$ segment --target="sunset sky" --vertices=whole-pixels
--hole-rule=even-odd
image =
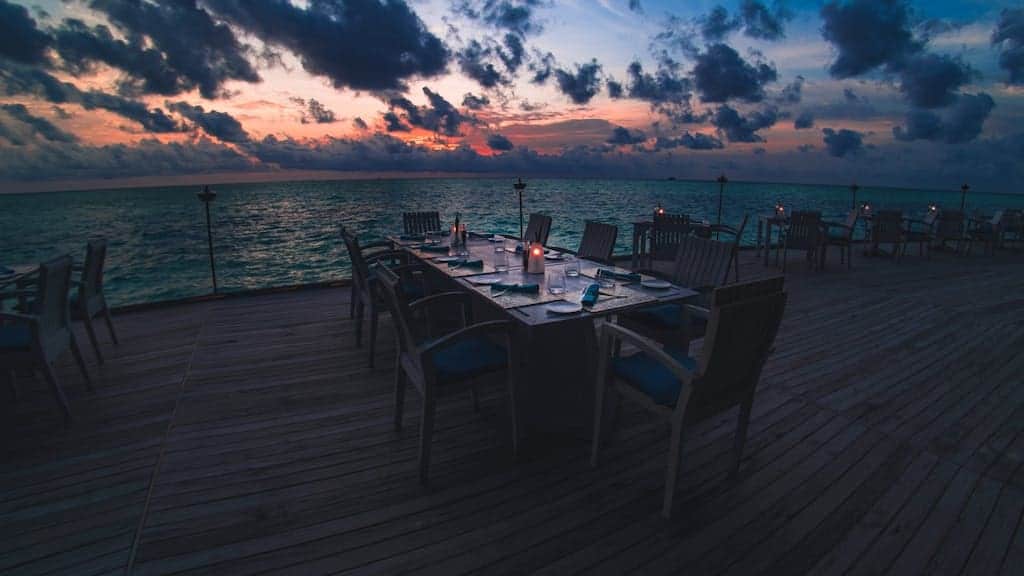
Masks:
[[[95,181],[178,182],[182,179],[260,179],[331,175],[444,173],[590,177],[711,178],[724,171],[733,179],[955,188],[965,181],[980,190],[1024,193],[1024,10],[1019,1],[904,2],[900,0],[675,2],[650,0],[33,0],[25,2],[0,1],[0,191],[83,186]]]

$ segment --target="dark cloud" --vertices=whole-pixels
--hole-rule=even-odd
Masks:
[[[70,143],[77,141],[77,137],[61,129],[46,119],[31,114],[24,105],[16,103],[0,105],[0,109],[12,118],[29,128],[32,133],[37,134],[47,141]],[[0,123],[0,135],[5,136],[13,145],[22,145],[26,143],[23,139],[19,138],[16,131]]]
[[[192,122],[208,134],[224,142],[237,143],[249,141],[249,136],[238,121],[229,114],[212,110],[207,112],[202,106],[194,106],[184,102],[168,103],[167,104],[168,109],[179,114]]]
[[[600,79],[601,65],[595,60],[591,60],[591,62],[576,66],[575,72],[559,68],[554,73],[559,90],[577,104],[587,104],[597,93],[600,86]]]
[[[1014,9],[1005,9],[1001,12],[1000,17],[992,36],[992,43],[1000,47],[999,66],[1009,73],[1008,84],[1024,84],[1024,8],[1016,8]]]
[[[640,0],[629,0],[628,6],[631,11],[638,12],[643,12]]]
[[[758,102],[764,98],[763,84],[777,80],[777,73],[774,67],[758,60],[752,65],[747,62],[732,48],[724,44],[712,44],[698,56],[693,71],[694,82],[703,102],[714,102],[719,103],[734,99],[750,102]]]
[[[757,0],[743,0],[740,7],[740,16],[743,22],[745,35],[754,38],[766,40],[779,40],[785,36],[784,29],[785,21],[792,19],[793,15],[777,0],[771,9]]]
[[[540,32],[542,28],[541,24],[536,21],[535,9],[542,4],[541,0],[462,0],[454,5],[453,11],[470,19],[482,22],[495,28],[504,29],[521,36]]]
[[[657,72],[653,74],[645,72],[640,62],[634,61],[627,69],[628,82],[627,89],[628,97],[648,102],[653,110],[666,116],[675,124],[695,122],[703,119],[694,116],[691,105],[692,84],[689,78],[683,76],[680,65],[663,54],[660,59]]]
[[[745,117],[728,105],[723,105],[718,108],[711,119],[713,125],[731,142],[765,142],[764,138],[757,133],[759,130],[773,126],[778,120],[778,112],[775,108],[769,107],[760,111],[754,111]]]
[[[828,68],[833,77],[842,78],[857,76],[882,66],[897,67],[909,56],[922,51],[922,44],[914,38],[910,25],[909,10],[905,0],[849,0],[845,2],[833,1],[822,6],[821,15],[824,21],[822,35],[838,52],[836,58]]]
[[[944,55],[929,54],[911,56],[902,68],[900,73],[901,81],[900,88],[912,105],[922,108],[935,108],[949,105],[954,101],[958,89],[969,82],[973,75],[971,68],[960,59]]]
[[[497,68],[493,62],[488,61],[493,56],[493,50],[484,46],[476,40],[472,40],[461,50],[456,55],[456,59],[462,72],[471,79],[475,80],[483,87],[489,89],[502,84],[508,84],[512,81],[503,75]]]
[[[424,24],[404,0],[361,0],[357,1],[329,0],[312,0],[305,9],[286,0],[266,0],[259,2],[240,0],[204,0],[203,4],[217,15],[271,45],[286,48],[298,56],[307,73],[328,77],[335,87],[377,91],[406,89],[406,81],[413,77],[432,77],[445,71],[449,57],[448,50],[440,39],[428,31]],[[169,32],[186,41],[201,45],[206,42],[198,42],[174,28]]]
[[[853,90],[849,88],[845,88],[843,92],[844,98],[847,102],[852,103],[857,103],[863,101]]]
[[[815,149],[815,146],[812,144],[802,144],[797,147],[797,150],[801,153],[807,153]]]
[[[391,110],[383,116],[387,125],[387,130],[391,132],[408,130],[409,126],[422,128],[446,136],[462,136],[460,129],[463,123],[473,123],[476,119],[464,115],[441,95],[424,86],[423,91],[428,100],[428,106],[417,106],[405,97],[393,97],[389,102]],[[400,117],[395,114],[396,109],[404,113]]]
[[[223,84],[230,79],[258,83],[260,77],[248,58],[249,48],[241,44],[230,27],[215,20],[211,14],[191,0],[155,3],[132,0],[90,0],[90,6],[106,15],[110,22],[124,33],[128,41],[116,40],[105,26],[90,28],[81,22],[70,19],[56,32],[57,46],[63,59],[79,70],[92,61],[99,61],[123,70],[135,83],[138,91],[171,95],[197,88],[206,99],[225,95]],[[124,82],[122,92],[127,94],[132,82]]]
[[[407,132],[411,130],[410,126],[403,122],[401,118],[393,111],[388,111],[381,116],[385,123],[385,129],[389,132]]]
[[[56,116],[61,119],[69,119],[74,116],[61,107],[53,104],[52,109]]]
[[[609,98],[615,99],[619,99],[623,97],[624,93],[624,87],[620,82],[610,79],[606,81],[606,86],[608,93]]]
[[[78,92],[75,100],[87,110],[100,109],[106,110],[134,121],[141,125],[146,131],[154,133],[165,133],[182,132],[184,128],[160,108],[149,108],[145,103],[116,95],[93,91],[88,92]]]
[[[529,65],[529,69],[533,74],[530,81],[535,84],[545,84],[553,73],[555,62],[552,52],[542,53],[535,51],[534,56]]]
[[[863,140],[863,134],[853,130],[845,129],[841,129],[837,131],[831,128],[825,128],[822,130],[823,136],[823,141],[829,155],[840,158],[850,155],[857,155],[862,152],[864,147]]]
[[[802,98],[802,89],[805,79],[803,76],[798,75],[794,80],[794,81],[784,87],[778,99],[781,104],[799,104]]]
[[[471,93],[466,93],[463,98],[462,102],[462,106],[471,110],[480,110],[490,105],[490,99],[485,95],[477,96]]]
[[[698,18],[697,22],[699,26],[702,37],[709,42],[721,42],[726,36],[740,28],[742,24],[741,20],[737,17],[732,17],[724,7],[719,5],[715,7],[705,16]]]
[[[526,52],[525,48],[520,37],[511,33],[507,33],[504,38],[504,43],[503,47],[499,46],[496,50],[499,57],[505,66],[509,73],[515,73],[520,67],[523,64]]]
[[[35,20],[33,20],[24,6],[13,4],[5,0],[0,0],[0,59],[4,58],[25,64],[45,64],[49,63],[48,50],[52,39],[46,34],[38,29]]]
[[[803,111],[794,119],[794,129],[800,130],[801,129],[808,129],[814,127],[814,117],[812,113],[808,111]]]
[[[514,144],[506,137],[500,134],[495,133],[488,136],[487,139],[487,144],[489,148],[495,151],[500,151],[502,152],[511,150],[514,148]]]
[[[301,121],[305,123],[313,122],[319,124],[333,123],[337,120],[336,115],[333,111],[328,109],[321,103],[315,99],[310,98],[308,102],[306,112]]]
[[[941,141],[951,144],[968,142],[980,136],[985,121],[995,106],[994,100],[987,93],[960,94],[942,117],[932,111],[917,109],[912,110],[906,115],[905,126],[893,127],[893,134],[896,139],[902,141],[925,140]]]
[[[360,117],[355,117],[352,121],[352,126],[358,130],[366,130],[369,128],[366,122]]]
[[[644,133],[640,131],[631,131],[626,128],[621,126],[617,126],[613,130],[612,134],[607,138],[606,143],[614,145],[632,145],[641,143],[645,141],[646,137]]]
[[[682,147],[694,150],[711,150],[724,148],[723,142],[719,139],[713,136],[701,133],[693,133],[686,131],[678,138],[667,138],[659,137],[655,143],[655,150],[661,150]]]
[[[762,156],[766,154],[767,153],[767,149],[763,147],[756,147],[752,149],[752,153],[757,156]]]

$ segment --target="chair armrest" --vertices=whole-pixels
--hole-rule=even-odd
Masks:
[[[450,344],[454,341],[471,336],[475,336],[490,333],[500,333],[505,336],[508,344],[511,345],[511,322],[506,320],[495,320],[482,322],[465,327],[450,333],[430,343],[429,345],[421,347],[419,351],[421,356],[425,356],[432,351]]]
[[[658,343],[620,325],[606,322],[601,325],[601,336],[627,341],[640,350],[649,354],[686,384],[690,384],[695,374],[666,353]]]
[[[689,315],[698,317],[706,320],[710,318],[710,310],[707,308],[691,304],[687,304],[683,306]]]
[[[364,258],[368,265],[374,263],[378,262],[383,259],[393,259],[401,261],[404,263],[408,262],[409,254],[406,252],[398,250],[385,250],[387,251],[376,252],[369,255]]]
[[[0,323],[7,321],[21,322],[25,323],[34,324],[39,321],[36,316],[21,313],[0,311]]]

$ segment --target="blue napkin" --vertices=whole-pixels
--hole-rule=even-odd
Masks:
[[[449,246],[441,244],[425,244],[414,247],[417,249],[426,252],[438,253],[442,253],[447,254],[449,251]]]
[[[448,263],[449,267],[454,267],[458,266],[460,267],[479,268],[483,268],[483,262],[481,259],[469,260],[465,259],[462,259],[454,261]]]
[[[585,290],[580,302],[584,306],[593,306],[597,302],[599,294],[599,285],[595,283],[589,285]]]
[[[404,234],[400,236],[400,240],[407,241],[422,241],[426,239],[426,236],[422,234]]]
[[[624,273],[606,269],[600,269],[596,272],[598,276],[602,276],[614,278],[618,280],[634,282],[643,280],[642,279],[641,275],[636,273]]]
[[[539,285],[534,283],[526,284],[508,284],[499,283],[491,285],[492,291],[505,291],[525,293],[539,293]]]

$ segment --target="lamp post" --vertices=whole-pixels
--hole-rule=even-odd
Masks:
[[[851,206],[852,210],[857,208],[856,199],[857,193],[860,187],[854,182],[849,187],[852,195]]]
[[[197,194],[197,197],[204,203],[205,207],[208,243],[208,249],[213,289],[214,294],[218,292],[215,268],[212,239],[212,234],[210,212],[210,204],[216,197],[216,192],[212,191],[208,186],[204,186],[203,191]]]
[[[966,195],[970,188],[969,184],[964,183],[961,187],[961,199],[960,212],[964,214]]]
[[[717,225],[720,227],[722,223],[722,212],[724,188],[725,185],[729,180],[723,172],[716,180],[719,184],[718,212],[717,213]],[[720,230],[716,234],[716,238],[720,238]]]
[[[520,241],[525,243],[524,232],[523,203],[523,192],[527,185],[518,177],[517,180],[513,185],[514,189],[517,191],[519,204],[520,234]]]

